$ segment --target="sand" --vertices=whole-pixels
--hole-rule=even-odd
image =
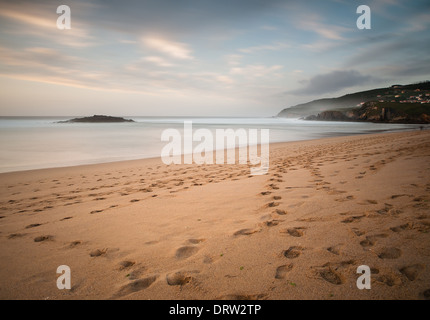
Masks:
[[[0,299],[294,299],[428,299],[430,291],[430,131],[425,131],[366,135],[277,144],[270,145],[270,169],[267,175],[251,176],[247,165],[164,165],[160,159],[153,159],[0,174]],[[71,289],[59,290],[56,285],[59,265],[68,265],[71,271]],[[358,290],[356,283],[360,264],[371,267],[371,289]]]

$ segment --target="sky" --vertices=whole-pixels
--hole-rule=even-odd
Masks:
[[[114,0],[10,1],[0,0],[0,116],[80,116],[98,114],[121,116],[230,116],[269,117],[275,115],[284,108],[316,99],[337,96],[358,91],[388,86],[430,80],[430,2],[426,0],[309,0],[305,1],[273,0],[156,0],[124,1]],[[357,29],[357,6],[365,4],[371,9],[371,29]],[[61,5],[68,5],[71,11],[71,29],[57,29],[57,7]]]

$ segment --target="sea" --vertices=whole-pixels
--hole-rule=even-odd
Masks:
[[[0,117],[0,173],[18,171],[57,167],[61,167],[157,157],[161,156],[162,149],[168,142],[160,140],[165,129],[176,129],[179,133],[184,133],[184,121],[191,121],[193,130],[204,128],[209,130],[215,136],[216,129],[258,129],[269,129],[270,143],[306,140],[337,136],[377,133],[419,129],[420,125],[406,124],[394,124],[355,122],[335,122],[313,121],[272,117],[265,118],[179,117],[138,117],[132,116],[123,118],[135,120],[134,122],[114,123],[58,123],[75,117]]]

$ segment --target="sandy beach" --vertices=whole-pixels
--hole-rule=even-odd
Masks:
[[[270,145],[270,167],[267,175],[252,176],[247,165],[165,165],[158,159],[135,160],[103,164],[38,170],[0,174],[0,299],[295,299],[430,299],[430,130],[340,137]],[[71,290],[59,290],[56,285],[59,265],[68,265],[71,271]],[[371,268],[371,289],[358,290],[356,284],[360,264]]]

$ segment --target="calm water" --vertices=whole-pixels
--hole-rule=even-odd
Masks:
[[[135,123],[77,124],[61,124],[55,122],[71,118],[53,117],[0,117],[0,172],[4,172],[85,164],[155,157],[159,157],[162,149],[168,142],[161,142],[161,134],[164,129],[175,128],[182,132],[184,121],[190,119],[193,123],[193,129],[206,128],[214,133],[216,129],[232,129],[245,128],[270,129],[270,142],[280,142],[304,140],[333,136],[371,133],[385,131],[416,129],[420,125],[356,123],[307,121],[277,118],[207,118],[125,117],[135,120]]]

